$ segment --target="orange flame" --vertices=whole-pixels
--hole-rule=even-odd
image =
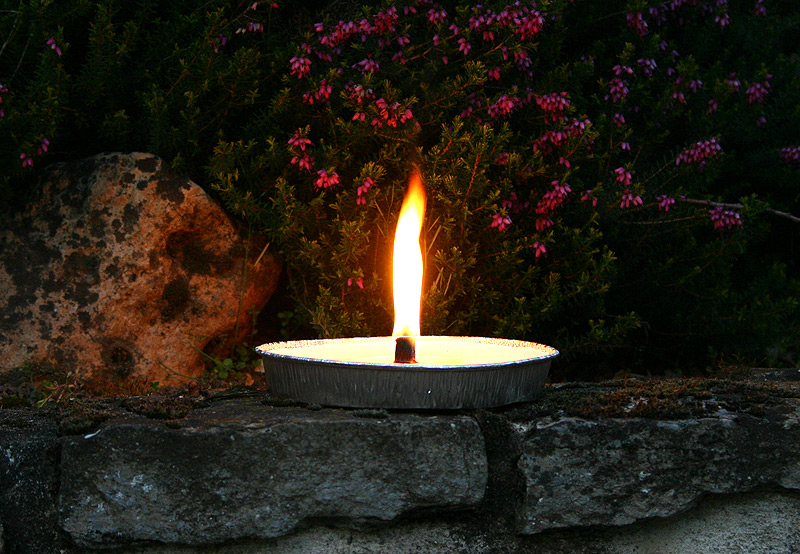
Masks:
[[[425,210],[426,198],[419,173],[415,171],[410,178],[408,191],[402,205],[395,236],[393,258],[393,288],[395,319],[392,336],[420,336],[420,310],[423,269],[423,260],[419,239]]]

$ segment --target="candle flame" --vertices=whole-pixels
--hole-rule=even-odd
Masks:
[[[393,258],[393,289],[395,317],[393,336],[420,336],[420,311],[423,270],[423,260],[419,240],[425,209],[426,198],[419,173],[415,171],[410,178],[409,187],[401,208],[395,236]]]

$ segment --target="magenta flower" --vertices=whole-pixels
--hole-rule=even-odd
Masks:
[[[379,63],[372,59],[372,55],[368,55],[366,58],[355,64],[351,67],[358,69],[363,75],[369,73],[375,73],[379,71],[380,67]]]
[[[613,117],[613,122],[617,127],[621,128],[625,125],[626,121],[623,115],[619,113],[615,113]]]
[[[783,148],[780,153],[781,157],[785,163],[792,164],[800,164],[800,146],[792,146]]]
[[[292,164],[297,164],[299,169],[303,170],[312,171],[313,167],[314,158],[307,153],[305,153],[301,156],[293,156],[290,162]]]
[[[755,15],[759,17],[765,17],[767,14],[765,6],[763,4],[763,0],[757,0],[756,2],[755,11]]]
[[[633,194],[629,189],[625,189],[622,196],[620,204],[620,208],[627,208],[633,205],[641,205],[644,203],[639,195],[634,196]]]
[[[741,84],[740,80],[736,78],[738,74],[734,73],[729,74],[728,79],[725,79],[725,83],[729,85],[733,92],[738,92],[740,88]]]
[[[614,170],[616,175],[615,180],[621,184],[627,187],[631,185],[632,179],[632,175],[625,167],[620,167]]]
[[[33,159],[26,154],[28,153],[22,152],[19,157],[22,162],[22,167],[24,168],[33,166]]]
[[[307,146],[313,144],[311,140],[305,137],[301,136],[299,129],[293,135],[287,142],[290,146],[298,148],[302,151],[305,151]]]
[[[510,97],[507,95],[503,95],[491,106],[488,108],[487,112],[489,116],[494,118],[504,116],[510,114],[519,104],[519,99],[515,97]]]
[[[331,171],[331,173],[324,169],[322,169],[317,171],[318,177],[313,185],[319,190],[327,189],[332,187],[339,183],[339,176],[335,171]]]
[[[715,138],[695,143],[681,153],[676,159],[676,165],[683,163],[694,163],[704,167],[706,160],[711,158],[721,153],[722,149],[716,138]]]
[[[637,64],[640,66],[647,77],[652,77],[653,73],[657,67],[656,61],[653,58],[647,59],[642,58],[642,59],[637,60]]]
[[[361,289],[365,288],[364,287],[363,279],[362,277],[358,277],[354,282],[352,278],[347,279],[347,286],[349,287],[353,285],[354,283]]]
[[[535,252],[535,256],[536,258],[540,257],[540,255],[546,254],[547,250],[544,244],[539,242],[540,241],[536,241],[533,245],[533,246]]]
[[[375,182],[369,177],[364,180],[362,185],[358,187],[357,192],[357,199],[356,201],[357,205],[366,205],[366,193]]]
[[[615,103],[623,101],[628,95],[629,91],[627,82],[618,78],[614,78],[609,83],[609,94],[605,96],[605,100],[609,100]]]
[[[675,199],[666,195],[662,195],[656,198],[658,204],[658,208],[663,211],[668,212],[671,206],[675,204]]]
[[[468,55],[472,47],[470,43],[466,40],[468,39],[462,37],[458,41],[459,46],[458,51],[463,53],[465,57],[466,56]]]
[[[60,48],[56,43],[55,39],[51,37],[46,41],[46,45],[50,47],[53,51],[54,49],[56,53],[59,57],[62,56],[62,52]]]
[[[708,113],[711,114],[717,111],[718,107],[718,102],[714,99],[710,99],[708,102]]]
[[[764,81],[752,83],[750,87],[745,92],[748,99],[748,103],[752,104],[757,103],[763,103],[765,98],[769,93],[768,89],[770,88],[769,79],[773,77],[769,74]]]
[[[488,74],[489,78],[497,80],[500,80],[500,68],[498,67],[493,68],[495,69],[489,69]]]
[[[538,217],[535,222],[535,226],[536,230],[540,232],[554,225],[554,223],[552,219],[544,217]]]
[[[631,147],[629,143],[627,142],[622,142],[620,145],[620,149],[624,151],[630,152],[631,151]]]
[[[540,13],[534,10],[516,20],[516,27],[515,32],[524,40],[534,38],[542,28],[544,23],[544,18]]]
[[[741,218],[739,213],[730,210],[726,210],[720,206],[709,211],[709,215],[713,223],[716,230],[729,229],[735,226],[741,226],[742,224]]]
[[[581,201],[584,202],[591,201],[592,207],[596,207],[598,202],[598,198],[594,196],[593,195],[593,190],[591,189],[587,189],[581,198]]]
[[[446,10],[442,9],[437,11],[435,8],[431,8],[427,13],[427,17],[429,22],[435,25],[443,23],[447,19],[447,14]]]
[[[626,20],[627,26],[635,31],[640,38],[644,38],[648,33],[648,25],[642,16],[641,11],[636,13],[628,13],[626,16]]]
[[[295,76],[299,79],[306,77],[310,72],[311,60],[308,58],[295,56],[289,60],[290,66],[290,74]]]
[[[491,228],[496,228],[500,231],[506,231],[507,227],[511,225],[512,221],[510,217],[501,215],[500,213],[495,213],[492,217],[492,221],[490,225]]]

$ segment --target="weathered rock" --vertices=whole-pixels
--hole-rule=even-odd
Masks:
[[[55,423],[45,420],[21,415],[15,417],[15,410],[0,411],[0,552],[6,554],[55,553],[60,551],[56,502],[56,492],[58,485],[58,442]],[[17,419],[13,425],[6,422],[10,419]]]
[[[44,179],[40,195],[0,235],[0,372],[27,364],[59,366],[59,370],[102,381],[120,381],[128,378],[169,383],[180,379],[177,374],[196,376],[202,371],[202,351],[212,339],[233,342],[244,337],[251,327],[249,311],[262,308],[276,287],[279,265],[271,255],[264,255],[254,266],[264,244],[246,244],[219,206],[195,184],[170,172],[157,157],[147,154],[105,154],[78,163],[55,165]]]
[[[668,421],[641,419],[603,419],[592,421],[570,417],[554,421],[544,419],[534,423],[526,430],[519,466],[526,483],[525,501],[519,515],[522,533],[537,533],[548,529],[592,525],[625,525],[642,519],[679,513],[691,507],[705,494],[746,492],[761,486],[776,486],[800,490],[800,426],[794,415],[773,421],[744,414],[722,414],[722,417]]]
[[[62,527],[80,547],[107,547],[138,541],[196,545],[251,538],[269,538],[288,534],[306,521],[327,521],[351,525],[370,520],[391,520],[408,511],[427,508],[460,509],[476,505],[483,496],[487,480],[487,465],[482,435],[476,421],[465,416],[428,417],[396,413],[385,418],[359,417],[357,412],[271,408],[253,403],[238,402],[197,412],[179,424],[168,425],[143,419],[107,422],[94,434],[64,438],[59,502]]]

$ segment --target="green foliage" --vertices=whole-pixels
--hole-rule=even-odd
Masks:
[[[396,220],[412,166],[420,169],[429,199],[421,241],[426,262],[422,310],[422,333],[499,336],[547,342],[563,351],[559,372],[584,376],[587,359],[604,373],[624,365],[656,371],[686,362],[696,368],[731,353],[773,363],[795,363],[800,336],[796,252],[797,225],[774,213],[798,213],[798,164],[781,149],[799,146],[798,15],[789,1],[768,2],[763,16],[744,0],[687,2],[555,0],[533,4],[443,2],[396,5],[376,0],[368,4],[311,2],[298,6],[210,1],[200,9],[190,3],[65,0],[57,2],[22,2],[18,9],[0,13],[0,79],[5,117],[0,118],[0,192],[7,203],[19,199],[34,171],[44,163],[113,149],[153,151],[215,192],[229,212],[269,238],[284,256],[291,304],[279,314],[287,338],[311,334],[327,337],[388,334],[392,327],[391,252]],[[214,361],[217,373],[236,371],[236,356]]]

